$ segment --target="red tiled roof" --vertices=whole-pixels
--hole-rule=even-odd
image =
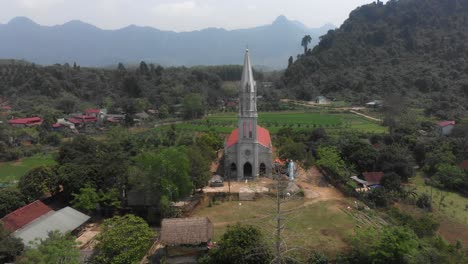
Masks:
[[[23,125],[30,124],[38,124],[43,122],[43,119],[39,117],[32,117],[28,118],[22,118],[12,119],[7,122],[10,124],[25,124]]]
[[[269,131],[263,127],[257,126],[257,139],[260,144],[268,148],[271,148],[271,139]],[[232,131],[228,138],[227,143],[227,148],[228,148],[236,144],[237,144],[239,137],[239,132],[237,127],[236,129]]]
[[[455,125],[457,123],[454,121],[439,121],[437,125],[441,127],[443,127],[451,125]]]
[[[463,169],[468,170],[468,160],[465,160],[458,166]]]
[[[86,109],[85,112],[87,114],[99,114],[100,110],[101,109]]]
[[[83,122],[96,122],[97,120],[97,118],[93,116],[81,115],[75,115],[74,118],[81,120]]]
[[[10,106],[2,106],[1,108],[4,110],[12,110],[12,107]]]
[[[384,172],[363,172],[362,174],[369,185],[377,184],[381,184],[380,183],[384,175]]]
[[[13,232],[20,229],[34,220],[47,213],[53,210],[40,201],[37,200],[12,212],[1,219],[6,229]]]
[[[55,123],[56,124],[52,124],[53,129],[54,128],[58,128],[61,127],[61,124]]]
[[[72,123],[74,124],[78,124],[82,123],[82,121],[78,119],[72,118],[68,118],[67,120]]]

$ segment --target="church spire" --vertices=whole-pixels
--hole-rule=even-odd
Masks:
[[[241,88],[244,90],[241,92],[256,92],[255,89],[255,82],[253,77],[253,73],[248,49],[246,49],[246,50],[243,69],[241,83]]]

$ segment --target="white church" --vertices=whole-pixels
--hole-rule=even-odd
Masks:
[[[225,144],[225,159],[227,171],[225,177],[239,180],[250,179],[254,179],[260,176],[271,176],[273,167],[271,138],[268,130],[257,125],[258,114],[257,113],[257,94],[256,83],[253,76],[252,67],[248,49],[246,51],[242,75],[239,90],[239,103],[238,126],[229,136]]]

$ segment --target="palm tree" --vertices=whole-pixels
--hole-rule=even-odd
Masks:
[[[304,54],[306,54],[308,49],[308,44],[310,44],[312,39],[310,35],[305,35],[302,40],[301,45],[302,46],[304,47]]]

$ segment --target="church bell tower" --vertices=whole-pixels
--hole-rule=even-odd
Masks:
[[[258,119],[256,99],[257,101],[256,88],[256,83],[253,76],[253,72],[249,52],[247,48],[245,55],[244,63],[241,81],[239,89],[239,96],[240,100],[239,104],[238,127],[239,134],[238,159],[239,161],[244,160],[241,164],[245,164],[243,170],[242,178],[256,177],[258,174],[258,157],[257,124],[257,117]]]

